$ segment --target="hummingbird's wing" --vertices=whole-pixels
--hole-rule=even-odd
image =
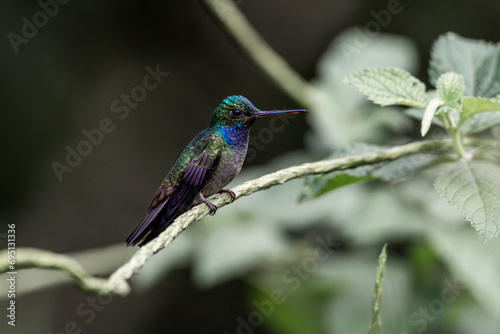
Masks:
[[[190,160],[182,173],[181,180],[177,186],[170,186],[168,187],[163,184],[159,187],[143,220],[126,240],[127,246],[138,244],[140,247],[156,237],[172,223],[174,219],[189,209],[217,165],[220,159],[221,153],[218,149],[210,146],[210,139],[202,141],[206,145],[200,145],[200,141],[195,146],[191,148],[196,155]]]
[[[167,188],[162,184],[158,189],[147,211],[145,216],[141,222],[136,228],[128,237],[126,240],[127,247],[128,246],[134,245],[141,241],[144,236],[149,230],[147,230],[149,226],[168,201],[169,197],[175,189],[174,187],[169,187]]]

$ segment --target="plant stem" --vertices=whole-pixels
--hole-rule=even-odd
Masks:
[[[206,205],[202,204],[193,208],[180,216],[164,231],[156,238],[141,248],[124,264],[119,268],[107,279],[92,277],[71,257],[42,250],[21,248],[17,250],[19,254],[16,264],[20,268],[36,267],[66,271],[75,281],[77,285],[86,290],[93,291],[103,294],[110,293],[126,296],[130,291],[130,287],[127,281],[135,274],[139,272],[146,262],[156,253],[167,246],[176,238],[190,225],[210,213]],[[237,199],[284,183],[294,179],[301,178],[310,175],[327,173],[336,170],[340,170],[392,160],[411,154],[427,151],[434,151],[451,147],[453,142],[449,139],[415,142],[386,149],[357,155],[308,163],[283,169],[244,183],[232,189]],[[232,202],[229,195],[222,194],[214,197],[211,202],[220,208]],[[7,253],[0,253],[0,273],[8,271]]]
[[[454,121],[453,116],[448,113],[446,116],[449,121],[450,126],[448,130],[452,139],[454,148],[460,158],[464,158],[468,160],[472,157],[471,156],[468,152],[467,153],[462,143],[462,139],[461,135],[459,131],[458,124]]]
[[[458,129],[451,129],[450,134],[453,144],[453,146],[459,157],[464,158],[468,160],[471,158],[470,154],[466,151],[462,143],[462,139]]]
[[[313,106],[312,92],[315,88],[308,83],[277,53],[271,48],[252,26],[237,7],[237,4],[229,0],[201,0],[201,2],[218,22],[225,31],[228,36],[232,37],[237,46],[273,81],[286,93],[293,98],[306,107],[311,109]]]
[[[445,129],[449,134],[453,143],[453,147],[459,158],[471,159],[471,155],[466,151],[463,145],[461,135],[458,129],[458,125],[454,122],[453,118],[448,115],[438,114],[438,117],[441,121]]]
[[[376,273],[375,287],[372,302],[372,311],[373,315],[372,322],[369,329],[369,334],[379,334],[382,325],[381,312],[381,304],[383,287],[383,283],[387,258],[387,253],[386,251],[387,247],[387,243],[384,245],[379,257]]]

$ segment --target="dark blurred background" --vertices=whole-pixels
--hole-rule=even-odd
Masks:
[[[0,3],[0,31],[4,35],[0,44],[1,140],[4,154],[1,177],[3,197],[0,208],[3,230],[7,223],[16,223],[17,247],[34,247],[65,253],[121,243],[140,220],[157,186],[187,143],[208,124],[212,111],[225,96],[236,94],[246,95],[260,109],[303,107],[278,88],[236,49],[197,1],[73,1],[59,5],[59,11],[26,43],[19,44],[17,54],[7,36],[11,32],[20,35],[24,17],[30,19],[42,7],[35,1],[9,1]],[[235,280],[208,290],[201,290],[193,285],[189,268],[181,268],[166,276],[161,284],[144,294],[134,292],[126,298],[115,297],[88,325],[74,310],[88,295],[68,285],[18,297],[18,323],[36,321],[40,323],[40,333],[60,333],[70,319],[78,320],[83,333],[153,333],[167,331],[173,333],[223,333],[234,328],[234,319],[248,309],[243,281]],[[331,1],[252,0],[239,2],[238,6],[268,43],[308,80],[316,77],[316,63],[332,39],[341,31],[353,26],[362,26],[373,19],[369,11],[387,8],[387,1]],[[418,45],[422,71],[416,74],[425,81],[429,47],[442,32],[453,31],[466,37],[499,41],[498,21],[500,1],[437,0],[402,1],[404,8],[381,32],[407,36]],[[96,129],[103,118],[111,119],[115,128],[69,173],[63,173],[61,183],[51,165],[55,161],[65,164],[67,144],[74,149],[84,137],[82,130]],[[147,66],[170,73],[123,121],[111,109],[112,102],[142,83]],[[303,137],[308,127],[306,118],[297,117],[286,131],[281,133],[244,168],[259,165],[278,155],[304,146]],[[267,333],[267,328],[259,327],[254,333]],[[51,310],[37,317],[45,307]],[[266,126],[264,121],[255,128]]]

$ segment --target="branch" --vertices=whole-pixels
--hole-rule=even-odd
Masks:
[[[76,281],[77,285],[83,289],[104,294],[110,293],[125,296],[130,292],[130,287],[127,281],[135,274],[139,272],[146,262],[156,253],[167,246],[176,238],[191,224],[201,219],[208,214],[209,210],[206,205],[201,204],[178,217],[169,227],[156,238],[137,251],[130,260],[117,269],[108,279],[101,279],[90,276],[77,261],[70,257],[41,250],[22,248],[17,250],[19,255],[16,262],[16,268],[40,267],[50,269],[57,269],[65,271]],[[368,153],[304,164],[283,169],[244,183],[232,189],[237,199],[271,187],[279,185],[294,179],[301,178],[310,175],[319,174],[392,160],[411,154],[426,151],[432,151],[452,147],[451,139],[438,140],[417,142]],[[220,208],[230,203],[231,199],[227,193],[212,198],[211,202]],[[5,251],[0,258],[0,273],[8,270],[7,255]]]
[[[273,81],[286,93],[303,105],[313,110],[313,101],[312,94],[315,88],[304,80],[282,57],[271,48],[252,26],[245,17],[234,2],[227,0],[201,0],[202,3],[217,21],[228,36],[232,38],[238,47]]]
[[[106,285],[107,279],[92,277],[75,258],[71,256],[34,248],[18,248],[16,251],[16,257],[15,270],[31,268],[41,268],[59,270],[67,273],[75,282],[78,286],[84,290],[101,292],[102,287]],[[117,284],[113,289],[115,294],[127,294],[130,287],[126,284]],[[9,272],[9,264],[7,261],[7,252],[4,252],[0,265],[0,273]]]

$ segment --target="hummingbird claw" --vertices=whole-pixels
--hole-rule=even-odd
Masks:
[[[232,190],[228,189],[223,189],[219,191],[219,194],[226,193],[228,193],[229,194],[231,198],[231,202],[235,200],[236,196],[234,192]]]
[[[203,203],[204,203],[208,206],[209,210],[210,210],[209,215],[213,215],[215,214],[217,210],[217,206],[205,199],[204,195],[200,192],[199,195],[199,197]]]
[[[205,201],[204,203],[208,206],[210,211],[209,214],[209,215],[214,216],[217,210],[217,206],[211,203],[212,202]]]

